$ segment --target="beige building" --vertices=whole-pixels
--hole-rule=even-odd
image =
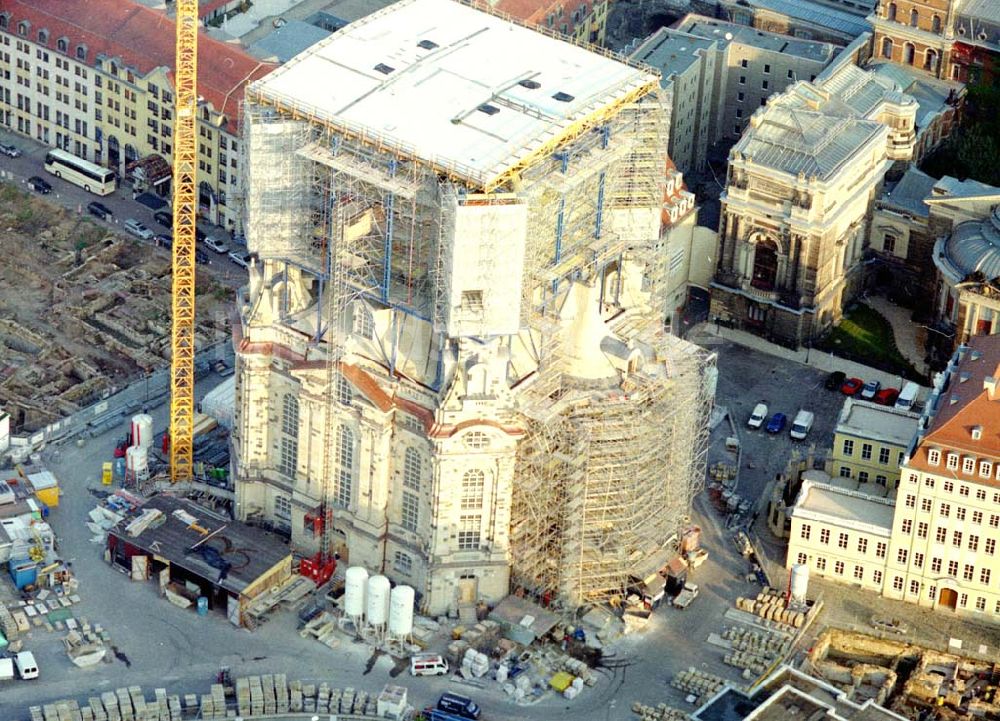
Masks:
[[[116,170],[121,178],[131,178],[140,161],[159,156],[161,171],[172,163],[174,25],[163,13],[133,2],[93,1],[88,3],[14,0],[0,7],[0,72],[6,80],[0,87],[0,122],[12,131]],[[237,47],[202,35],[199,39],[198,175],[200,215],[213,223],[238,231],[242,209],[242,192],[239,101],[246,83],[269,72],[275,66],[257,61]],[[169,196],[170,173],[159,172],[144,183],[162,196]]]
[[[897,500],[883,594],[938,610],[972,614],[994,622],[1000,621],[1000,562],[996,547],[1000,539],[1000,419],[1000,336],[975,336],[958,350],[944,373],[940,375],[921,421],[921,430],[901,469],[902,479]]]
[[[675,173],[673,188],[667,171],[666,115],[656,74],[450,0],[404,0],[342,29],[248,89],[246,107],[248,248],[256,254],[236,333],[236,417],[232,436],[237,515],[281,528],[303,554],[329,541],[350,565],[363,565],[416,588],[423,609],[435,615],[478,600],[498,601],[513,587],[576,604],[621,594],[635,569],[665,564],[706,469],[707,421],[714,393],[714,356],[663,331],[668,265],[662,238],[663,219],[692,206]]]
[[[853,489],[857,486],[846,479],[834,478],[828,484],[807,480],[803,481],[794,505],[790,512],[791,526],[789,533],[786,567],[790,568],[795,564],[806,564],[813,575],[875,591],[881,591],[885,580],[886,561],[891,541],[894,502],[890,499]]]
[[[829,473],[841,479],[850,479],[857,483],[855,490],[877,496],[895,498],[900,476],[899,468],[909,445],[917,431],[918,415],[909,412],[853,398],[846,398],[834,432],[834,442],[828,461]]]

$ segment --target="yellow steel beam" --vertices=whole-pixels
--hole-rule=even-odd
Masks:
[[[195,252],[197,140],[196,132],[197,89],[198,0],[176,0],[175,110],[173,154],[173,203],[171,383],[170,454],[170,477],[172,482],[191,480],[193,473],[195,286]]]

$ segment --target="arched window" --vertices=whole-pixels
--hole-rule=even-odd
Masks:
[[[936,71],[938,62],[937,53],[934,49],[930,49],[925,50],[924,65],[924,69],[930,71]]]
[[[406,487],[416,491],[420,490],[422,474],[422,460],[419,451],[412,447],[406,449],[404,459],[403,485]]]
[[[76,51],[76,58],[79,60],[86,60],[88,50],[86,45],[81,44],[77,46]]]
[[[888,37],[884,37],[882,43],[882,57],[888,59],[892,59],[893,47],[893,40]]]
[[[461,510],[481,510],[483,503],[485,479],[485,474],[482,470],[476,469],[472,469],[465,472],[462,479],[461,498]]]
[[[5,30],[9,28],[10,13],[0,13],[0,28]]]
[[[908,42],[904,44],[902,62],[909,65],[913,65],[914,61],[915,53],[915,49],[913,44]]]
[[[336,391],[338,402],[345,405],[351,405],[353,398],[353,390],[350,383],[342,374],[338,374],[336,380]]]
[[[67,37],[64,36],[57,39],[57,50],[64,53],[68,52],[69,42]]]
[[[335,451],[337,468],[334,476],[335,484],[334,501],[339,505],[345,507],[349,506],[352,498],[353,475],[354,465],[354,436],[352,431],[345,426],[338,426]]]
[[[355,333],[371,341],[374,336],[374,322],[372,313],[362,302],[355,303],[354,328]]]
[[[768,291],[774,290],[777,284],[778,256],[777,246],[773,241],[766,239],[757,242],[754,251],[754,262],[751,283],[753,287]]]
[[[18,25],[18,34],[23,37],[27,35],[30,25],[27,21],[21,21]]]
[[[940,34],[941,30],[941,17],[935,14],[932,18],[932,32]]]
[[[910,19],[909,24],[913,27],[918,27],[919,21],[919,15],[918,10],[915,8],[911,10],[910,15]]]
[[[37,35],[38,43],[43,45],[47,45],[49,37],[49,32],[44,29],[39,30]]]
[[[897,7],[895,3],[890,3],[888,6],[887,15],[887,19],[891,21],[895,21],[897,16]]]

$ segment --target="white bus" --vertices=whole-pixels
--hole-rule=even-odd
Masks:
[[[46,171],[56,176],[81,187],[85,190],[103,196],[108,195],[114,192],[116,188],[116,176],[115,172],[58,149],[53,149],[47,153],[44,167]]]

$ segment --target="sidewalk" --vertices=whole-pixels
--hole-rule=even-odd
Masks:
[[[833,354],[809,348],[794,350],[771,343],[764,339],[745,331],[716,326],[714,323],[704,322],[691,329],[685,337],[690,341],[711,349],[711,345],[727,341],[773,356],[794,361],[827,372],[842,371],[849,377],[857,377],[866,381],[874,379],[880,381],[883,387],[901,388],[905,380],[901,375],[893,374],[838,357]],[[929,395],[930,389],[923,386],[918,398],[922,401]]]

